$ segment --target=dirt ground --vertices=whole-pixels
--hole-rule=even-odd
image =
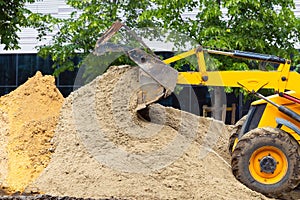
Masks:
[[[142,119],[134,110],[136,103],[135,93],[139,86],[137,81],[138,73],[137,68],[123,66],[121,67],[112,67],[103,75],[97,78],[92,82],[72,93],[65,101],[60,114],[60,118],[54,136],[55,151],[49,164],[39,177],[31,185],[26,188],[26,192],[37,191],[54,196],[72,196],[80,198],[108,198],[112,196],[119,198],[134,199],[266,199],[268,198],[247,188],[236,180],[231,173],[227,151],[228,128],[222,123],[208,118],[204,118],[171,108],[166,108],[156,104],[152,105]]]

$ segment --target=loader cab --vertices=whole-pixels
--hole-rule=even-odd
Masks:
[[[247,117],[239,133],[238,138],[240,138],[247,133],[252,130],[256,128],[271,127],[275,128],[279,126],[278,120],[282,120],[286,121],[286,125],[280,126],[280,128],[294,137],[298,141],[300,141],[300,137],[296,129],[300,129],[300,123],[286,115],[281,112],[274,106],[270,104],[263,100],[257,100],[252,103],[248,112]],[[283,105],[296,112],[300,114],[300,106],[287,100],[283,98],[278,95],[272,95],[267,98],[280,105]],[[289,93],[295,95],[291,90]]]
[[[257,128],[260,122],[266,108],[267,103],[264,103],[256,105],[251,105],[251,106],[248,112],[246,120],[244,123],[240,132],[239,138],[241,137],[248,132],[253,129]]]

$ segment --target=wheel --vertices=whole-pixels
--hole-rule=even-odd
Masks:
[[[284,193],[288,192],[295,188],[299,184],[300,178],[299,172],[300,168],[300,150],[298,142],[287,133],[279,129],[271,128],[257,128],[242,136],[234,149],[231,162],[233,174],[238,180],[249,188],[271,197],[279,197]]]
[[[238,141],[238,136],[246,119],[247,115],[246,115],[240,119],[234,126],[234,127],[231,132],[229,139],[228,150],[230,155],[232,155],[233,150]]]

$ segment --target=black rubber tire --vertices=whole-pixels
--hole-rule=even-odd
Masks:
[[[234,126],[232,130],[229,138],[228,149],[230,155],[232,155],[233,146],[236,138],[238,138],[239,134],[246,119],[247,115],[246,115],[240,119]]]
[[[251,189],[261,193],[267,196],[275,198],[280,198],[283,194],[292,190],[299,184],[300,180],[300,150],[298,142],[287,133],[284,131],[276,128],[256,128],[243,136],[239,141],[234,150],[232,157],[231,163],[233,175],[242,183]],[[278,148],[286,156],[288,164],[288,168],[286,173],[282,179],[276,183],[272,184],[264,184],[259,182],[254,179],[250,173],[249,168],[249,162],[252,154],[258,149],[265,146],[272,146]]]

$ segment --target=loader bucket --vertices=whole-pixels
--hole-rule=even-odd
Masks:
[[[167,65],[155,55],[145,43],[138,37],[136,33],[131,30],[126,26],[118,21],[117,21],[107,30],[97,42],[94,52],[95,55],[103,55],[109,53],[118,52],[122,52],[130,58],[140,69],[139,76],[139,80],[140,85],[139,90],[137,93],[138,99],[138,105],[136,109],[137,110],[143,109],[148,105],[159,100],[160,98],[169,96],[174,90],[176,85],[178,75],[178,71]]]

